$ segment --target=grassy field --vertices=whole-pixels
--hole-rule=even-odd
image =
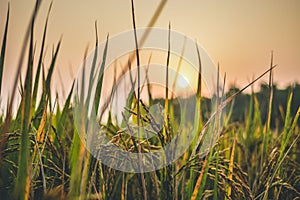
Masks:
[[[243,90],[255,83],[260,77],[246,87],[231,94],[225,99],[217,99],[216,112],[210,112],[208,117],[202,116],[204,108],[201,94],[202,84],[198,84],[195,125],[197,129],[196,136],[189,148],[181,157],[170,165],[155,171],[144,173],[127,173],[110,168],[98,161],[85,148],[79,137],[82,131],[75,128],[72,109],[74,104],[73,98],[75,87],[70,90],[68,96],[63,105],[58,104],[51,88],[51,81],[60,47],[60,40],[54,49],[51,64],[45,67],[43,61],[48,19],[46,21],[40,52],[35,52],[34,23],[39,7],[38,3],[27,31],[21,53],[16,77],[12,91],[20,91],[20,93],[14,92],[8,100],[6,111],[0,117],[0,199],[194,199],[300,199],[300,180],[299,129],[298,122],[300,110],[292,115],[291,109],[294,91],[292,87],[282,110],[282,116],[274,116],[282,119],[277,127],[271,127],[274,107],[272,70],[275,66],[272,59],[269,69],[263,74],[269,76],[269,86],[266,119],[262,120],[259,100],[254,92],[249,97],[249,104],[244,105],[243,121],[232,120],[232,109],[235,104],[235,98],[242,94]],[[110,118],[101,125],[113,143],[128,151],[137,152],[160,148],[167,144],[175,134],[176,127],[175,112],[177,104],[167,98],[163,100],[169,111],[164,114],[165,125],[162,130],[156,131],[156,139],[145,141],[139,138],[130,137],[126,134],[120,134],[120,130],[126,133],[131,131],[129,127],[123,129]],[[135,118],[138,125],[145,119],[149,120],[145,122],[153,125],[155,122],[148,110],[149,106],[140,101],[140,93],[128,97],[128,113],[124,119]],[[0,57],[0,93],[6,85],[2,83],[3,70],[5,66],[5,58],[7,34],[9,25],[9,10],[8,10]],[[201,144],[205,143],[205,136],[212,128],[216,143],[209,145],[202,156]],[[28,60],[25,80],[20,81],[20,73],[24,60]],[[97,93],[100,97],[103,79],[99,78],[97,82]],[[94,105],[98,109],[100,99],[95,98]],[[16,103],[17,95],[21,95],[21,101]],[[149,102],[154,101],[149,90]],[[18,105],[17,111],[12,108],[14,104]],[[225,122],[220,126],[220,117]],[[227,110],[220,114],[225,105]],[[105,52],[101,59],[105,61]],[[201,83],[201,75],[197,82]],[[98,41],[94,44],[97,48]],[[225,91],[217,91],[221,94]],[[125,126],[129,122],[125,120]]]

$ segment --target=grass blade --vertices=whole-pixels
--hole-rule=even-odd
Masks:
[[[96,90],[95,94],[94,105],[93,105],[95,109],[93,109],[97,115],[99,108],[100,104],[100,100],[102,88],[103,82],[104,72],[106,60],[107,54],[108,45],[108,41],[109,35],[107,35],[106,42],[102,58],[102,62],[100,68],[98,76]]]
[[[17,72],[16,72],[13,84],[12,93],[8,107],[6,115],[5,121],[2,132],[7,132],[9,127],[10,121],[11,123],[12,110],[15,98],[16,90],[23,63],[26,51],[26,47],[28,43],[31,32],[31,29],[32,23],[35,19],[39,10],[42,0],[37,0],[35,6],[35,8],[31,17],[31,19],[26,31],[25,37],[22,45],[20,58],[19,59],[17,67]]]
[[[205,132],[209,126],[210,124],[216,116],[217,112],[218,114],[219,110],[221,110],[229,103],[238,95],[240,94],[250,86],[260,79],[271,70],[275,68],[278,65],[276,65],[271,68],[267,70],[250,83],[240,90],[235,93],[229,97],[219,105],[217,111],[214,112],[210,117],[203,127],[199,136],[197,140],[197,142],[195,148],[194,148],[190,157],[191,158],[193,158],[196,153],[196,151],[200,144],[202,139],[202,137]]]
[[[286,114],[284,128],[282,135],[282,138],[280,152],[280,159],[283,155],[283,153],[285,149],[288,142],[289,136],[289,128],[291,121],[291,107],[293,96],[293,91],[291,91],[288,98],[286,110]],[[298,112],[296,116],[300,115],[299,114],[299,112]]]
[[[15,189],[15,195],[17,199],[28,199],[29,197],[30,178],[29,167],[30,156],[29,147],[29,127],[31,119],[31,100],[32,102],[31,96],[33,72],[33,37],[35,17],[31,24],[29,54],[27,71],[24,86],[24,90],[22,94],[21,107],[22,112],[21,117],[21,145],[19,155],[19,164],[18,168],[16,184]]]
[[[236,145],[237,135],[238,134],[234,133],[234,141],[232,147],[231,155],[230,159],[229,168],[228,178],[230,181],[231,182],[233,177],[233,173],[234,161],[235,151]],[[232,189],[230,184],[228,184],[227,189],[227,194],[230,198],[231,197]]]
[[[140,110],[140,65],[139,50],[137,38],[136,26],[135,19],[134,3],[133,0],[131,0],[132,16],[133,25],[135,42],[136,51],[135,49],[137,62],[138,79],[137,82],[138,80],[137,105],[137,119],[138,135],[140,138],[140,117],[141,119]],[[140,173],[141,180],[142,184],[143,192],[144,199],[147,200],[147,191],[145,181],[144,173]],[[143,171],[142,166],[141,150],[141,146],[139,144],[138,148],[138,152],[139,152],[138,156],[139,160],[139,167],[141,172]]]
[[[44,51],[46,36],[47,29],[48,23],[48,21],[52,5],[52,2],[49,7],[47,16],[44,28],[43,37],[42,41],[40,54],[38,64],[36,73],[35,77],[33,93],[32,98],[32,105],[33,111],[35,110],[37,95],[39,83],[40,72],[42,67],[42,63]]]
[[[60,138],[61,137],[63,136],[63,126],[65,123],[66,118],[70,107],[71,99],[74,87],[75,81],[74,81],[72,85],[71,89],[69,93],[66,101],[65,101],[63,109],[60,118],[59,116],[59,121],[57,127],[57,132]]]
[[[0,58],[0,96],[1,98],[2,80],[3,73],[4,67],[4,62],[5,56],[6,44],[8,28],[9,17],[9,13],[10,7],[8,3],[8,6],[7,15],[5,29],[3,39],[1,51]],[[3,161],[2,155],[2,151],[4,147],[7,140],[7,136],[3,134],[0,134],[0,165],[1,166],[2,166],[2,159]],[[4,126],[2,131],[1,129],[3,128],[1,126],[0,129],[2,132],[2,133],[6,133]],[[2,171],[0,166],[0,173]],[[2,122],[2,119],[1,120]]]
[[[196,41],[195,44],[197,53],[198,61],[198,80],[197,84],[196,103],[196,110],[195,114],[194,131],[195,131],[194,135],[196,136],[191,145],[191,149],[194,149],[196,144],[196,139],[200,133],[202,128],[201,106],[201,97],[202,83],[202,79],[201,75],[202,71],[202,65],[201,58],[198,45]],[[194,178],[194,173],[192,169],[190,172],[190,179],[188,188],[189,194],[189,196],[192,196],[193,192]]]
[[[46,79],[46,91],[48,96],[50,97],[51,95],[50,91],[51,85],[52,76],[54,69],[54,68],[58,54],[61,44],[61,40],[62,42],[61,38],[60,41],[59,41],[55,51],[53,57],[51,61],[50,67],[48,71],[48,73]]]
[[[10,6],[8,3],[7,15],[5,29],[3,38],[1,51],[0,58],[0,94],[1,96],[2,80],[4,65],[5,55],[6,49],[6,45],[8,29],[9,18],[10,10]]]
[[[271,69],[273,65],[273,53],[272,51],[271,56],[270,70],[269,77],[269,101],[267,113],[267,122],[265,127],[264,140],[264,153],[266,154],[268,153],[270,138],[270,129],[272,112],[273,98],[273,80],[272,69]]]
[[[98,35],[97,26],[97,22],[95,22],[96,41],[94,55],[92,63],[91,70],[89,78],[88,91],[85,105],[86,107],[86,109],[88,109],[90,101],[92,89],[93,84],[94,80],[95,71],[97,63],[98,49]]]

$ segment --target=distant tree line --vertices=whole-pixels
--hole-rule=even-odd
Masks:
[[[270,88],[268,84],[260,84],[260,89],[258,92],[254,92],[250,94],[246,93],[242,93],[237,96],[233,101],[226,106],[225,112],[232,110],[230,121],[233,122],[245,122],[246,118],[248,115],[250,108],[250,104],[251,98],[253,102],[252,106],[252,110],[256,109],[255,108],[254,98],[256,98],[259,108],[262,125],[266,122],[268,112],[270,93]],[[285,117],[288,98],[290,93],[293,92],[293,95],[291,107],[291,116],[294,117],[300,105],[300,84],[297,83],[293,86],[289,86],[284,89],[278,89],[275,83],[273,86],[273,96],[271,118],[271,128],[282,128],[284,125],[284,121]],[[202,97],[201,104],[202,119],[205,121],[209,118],[211,114],[212,104],[213,101],[209,98]],[[177,100],[175,98],[171,104],[175,105],[174,111],[176,116],[180,116],[180,112],[181,108]],[[228,91],[225,96],[228,97],[241,89],[233,86]],[[153,103],[159,103],[164,106],[164,99],[155,99]],[[188,103],[193,100],[190,98],[185,100],[187,104]],[[300,119],[297,124],[300,125]]]
[[[291,107],[291,113],[292,117],[294,117],[300,105],[300,84],[297,83],[293,86],[289,86],[284,89],[278,89],[276,85],[273,85],[273,96],[271,118],[271,128],[277,128],[275,127],[281,128],[283,125],[286,112],[288,98],[291,91],[293,95]],[[234,102],[231,119],[233,121],[244,121],[247,113],[250,108],[249,106],[251,98],[257,98],[258,103],[261,116],[261,119],[264,124],[267,119],[267,116],[269,104],[270,88],[268,84],[261,84],[259,91],[252,94],[241,94],[236,97]],[[231,87],[226,95],[229,96],[239,90],[237,87]],[[252,108],[254,111],[254,103]],[[299,126],[300,124],[299,119],[298,124]]]

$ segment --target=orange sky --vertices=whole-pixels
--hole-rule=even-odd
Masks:
[[[231,83],[235,82],[239,86],[245,85],[252,79],[253,75],[257,76],[269,67],[270,60],[270,51],[274,50],[274,63],[279,65],[275,72],[275,82],[282,86],[296,81],[300,82],[300,0],[267,0],[263,1],[259,0],[248,1],[234,0],[220,1],[212,0],[208,1],[198,0],[169,0],[156,23],[157,27],[167,28],[170,20],[173,29],[195,39],[204,47],[215,63],[219,62],[222,73],[227,72],[227,82]],[[45,60],[50,59],[52,46],[56,45],[62,34],[63,38],[62,46],[58,58],[58,62],[54,73],[55,79],[52,84],[54,89],[60,91],[64,88],[68,91],[82,61],[84,52],[88,43],[91,50],[95,41],[94,21],[98,20],[98,24],[100,40],[104,40],[108,32],[112,35],[132,29],[130,0],[112,0],[108,1],[98,0],[88,0],[84,1],[74,0],[54,0],[48,28],[47,42],[48,48]],[[11,1],[11,11],[8,36],[7,51],[5,63],[2,98],[6,99],[12,84],[13,75],[16,70],[17,62],[20,53],[20,49],[34,4],[34,0]],[[135,0],[137,27],[146,27],[160,0]],[[44,0],[39,13],[35,34],[38,48],[40,46],[43,28],[50,0]],[[2,41],[8,1],[0,0],[0,38]],[[58,71],[62,74],[62,84],[59,78]]]

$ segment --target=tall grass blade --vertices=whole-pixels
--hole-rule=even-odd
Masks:
[[[202,124],[202,118],[201,111],[202,113],[201,106],[201,102],[202,96],[201,98],[202,86],[202,67],[201,56],[199,50],[199,48],[197,43],[196,41],[196,46],[198,62],[198,71],[199,69],[198,76],[197,89],[196,98],[197,102],[196,106],[195,126],[194,124],[195,130],[198,132],[194,135],[198,136],[198,135],[201,131],[203,125]]]
[[[57,58],[58,54],[61,45],[61,41],[63,40],[60,39],[54,52],[53,55],[50,66],[48,72],[48,73],[44,82],[44,87],[41,98],[39,105],[36,111],[36,115],[37,114],[41,113],[44,107],[46,100],[47,99],[49,100],[49,104],[50,106],[52,105],[51,98],[51,82],[53,73]]]
[[[272,184],[274,179],[283,163],[283,162],[292,148],[298,140],[300,136],[300,134],[298,134],[292,142],[287,150],[285,152],[284,150],[280,151],[280,154],[277,162],[273,172],[270,178],[269,176],[266,184],[266,188],[263,193],[264,194],[263,199],[266,200],[268,199],[269,195],[269,190]],[[290,129],[289,134],[292,134],[292,132],[294,129],[298,121],[300,114],[300,107],[298,107],[298,110],[295,117],[294,118],[292,125]],[[287,147],[288,141],[285,141],[284,146],[285,147]],[[288,139],[290,138],[285,138]]]
[[[152,98],[151,88],[149,76],[148,72],[150,65],[152,54],[151,54],[149,58],[148,63],[146,74],[147,87],[147,91],[148,97],[149,105],[152,105],[153,97]]]
[[[148,27],[150,28],[154,26],[161,13],[167,2],[167,0],[161,0],[161,1],[152,17],[147,26]],[[143,45],[149,34],[151,29],[147,29],[149,30],[145,32],[142,36],[139,42],[140,46],[144,46]]]
[[[235,151],[236,145],[237,135],[233,130],[234,136],[234,141],[232,147],[231,155],[229,165],[229,167],[228,172],[229,170],[228,176],[228,180],[229,178],[230,182],[232,182],[233,176],[234,161]],[[227,189],[227,194],[230,198],[231,197],[232,191],[232,189],[231,184],[228,184]]]
[[[211,126],[212,130],[213,128],[213,133],[212,138],[208,137],[211,140],[206,142],[210,143],[209,144],[209,155],[206,157],[207,161],[202,172],[203,174],[201,178],[200,185],[198,189],[196,190],[200,190],[195,194],[195,188],[192,197],[195,196],[197,197],[200,193],[202,195],[204,194],[204,190],[206,183],[206,182],[208,175],[209,166],[210,166],[213,155],[214,150],[213,145],[214,147],[214,143],[218,138],[218,134],[220,127],[220,121],[219,121],[221,113],[219,112],[223,111],[218,109],[218,108],[220,105],[220,82],[219,84],[220,78],[220,74],[219,63],[218,66],[217,76],[217,80],[216,97],[217,95],[216,110],[215,119]],[[207,138],[204,138],[203,144],[205,144]]]
[[[7,15],[5,29],[3,38],[1,51],[0,56],[0,96],[1,98],[2,82],[3,72],[4,68],[4,64],[6,47],[7,34],[8,30],[9,14],[10,7],[8,3],[8,6]],[[0,166],[2,166],[2,159],[3,161],[2,152],[8,138],[7,137],[5,134],[0,134]],[[7,130],[4,130],[8,128],[6,127],[2,127],[2,122],[1,124],[0,129],[1,133],[6,133]],[[2,167],[0,167],[0,175],[2,175],[1,171]],[[8,102],[7,106],[9,104]],[[2,119],[0,120],[2,121]]]
[[[264,137],[265,138],[264,145],[265,143],[264,149],[264,153],[266,154],[268,153],[270,138],[270,129],[272,112],[273,98],[273,80],[272,69],[271,69],[273,65],[273,52],[272,50],[271,55],[270,69],[269,78],[269,102],[267,112],[267,120]]]
[[[191,158],[193,158],[196,153],[196,151],[200,144],[203,136],[205,132],[209,126],[211,122],[212,122],[216,115],[219,110],[221,110],[229,103],[238,95],[240,94],[250,86],[260,79],[271,70],[275,68],[278,65],[274,65],[273,67],[267,70],[254,80],[250,83],[229,97],[219,105],[217,111],[213,112],[207,122],[204,125],[198,138],[195,148],[194,148],[190,157]]]
[[[285,117],[284,128],[282,135],[281,146],[280,150],[280,154],[279,158],[281,158],[283,155],[285,149],[288,142],[289,129],[291,121],[291,107],[293,96],[293,91],[291,90],[289,95],[288,98],[286,109],[286,113]],[[297,113],[296,117],[300,114],[298,113]]]
[[[279,159],[279,160],[283,158],[283,152],[288,145],[289,143],[294,130],[295,130],[296,125],[297,125],[300,113],[300,107],[298,107],[298,109],[293,121],[285,138],[283,146],[281,148]]]
[[[75,128],[73,136],[72,147],[71,145],[70,162],[71,174],[70,185],[69,198],[73,198],[80,199],[85,198],[87,186],[83,191],[81,185],[82,181],[82,172],[84,164],[84,156],[86,155],[86,151],[83,141],[86,136],[86,126],[87,114],[85,108],[84,102],[85,86],[85,80],[86,60],[88,51],[88,47],[87,47],[84,54],[83,65],[81,77],[81,82],[79,83],[80,89],[80,93],[75,95],[75,103],[78,103],[78,110],[75,110],[76,114],[74,116],[76,121],[81,124],[79,128]]]
[[[24,57],[25,57],[26,49],[29,39],[31,32],[31,28],[32,24],[36,17],[40,7],[42,0],[37,0],[35,6],[35,8],[31,17],[30,22],[26,30],[26,32],[22,46],[21,50],[21,54],[18,63],[17,68],[17,72],[16,72],[13,84],[12,92],[8,106],[8,111],[6,114],[5,122],[3,128],[3,132],[7,132],[8,130],[12,115],[12,110],[14,103],[16,92],[15,92],[17,87],[18,81],[21,71],[23,63]]]
[[[213,151],[211,149],[210,153],[205,159],[203,163],[199,177],[198,177],[192,194],[191,199],[192,200],[201,199],[199,198],[203,193],[203,192],[206,181],[209,165],[212,154]]]
[[[48,96],[50,97],[51,95],[50,89],[51,87],[51,82],[53,73],[57,58],[58,54],[61,44],[61,40],[62,42],[61,38],[60,41],[59,41],[54,53],[53,57],[51,61],[50,67],[48,71],[48,74],[47,75],[45,85],[46,83],[46,91]]]
[[[37,97],[39,82],[40,74],[42,66],[43,57],[45,44],[47,30],[48,22],[49,17],[52,6],[52,2],[49,7],[45,24],[44,29],[42,41],[40,53],[39,59],[37,67],[37,69],[35,77],[33,92],[32,99],[32,110],[35,111],[35,109]]]
[[[251,92],[249,105],[248,110],[247,116],[245,122],[246,141],[246,143],[250,142],[251,133],[253,128],[252,128],[254,125],[253,120],[253,116],[252,118],[253,114],[254,100],[254,94],[253,87],[251,87]]]
[[[92,63],[91,70],[89,78],[88,90],[85,106],[86,106],[86,110],[89,106],[91,96],[92,88],[94,80],[96,66],[97,64],[98,48],[98,37],[97,22],[95,22],[95,26],[96,38],[95,48],[94,55]]]
[[[81,172],[82,168],[80,167],[83,165],[80,165],[78,160],[80,156],[80,152],[81,140],[79,136],[79,134],[76,128],[74,130],[72,145],[70,149],[70,159],[69,157],[70,163],[71,174],[70,177],[70,184],[69,197],[75,199],[73,198],[78,198],[80,194],[79,185],[80,187],[80,182]]]
[[[167,127],[169,123],[168,117],[169,109],[169,96],[168,98],[169,88],[168,86],[169,82],[169,71],[170,53],[170,43],[171,37],[170,39],[171,29],[171,24],[169,23],[168,40],[168,51],[167,55],[166,70],[165,88],[165,103],[164,108],[165,110],[164,115],[164,119],[166,126],[164,130],[164,134],[167,139],[168,137],[167,133],[168,131],[168,127]]]
[[[152,17],[147,26],[149,28],[153,27],[154,26],[162,11],[167,2],[167,0],[161,0],[161,1]],[[151,31],[151,29],[147,29],[143,34],[138,42],[139,45],[142,46],[143,46],[147,38]],[[133,52],[129,57],[129,62],[132,63],[136,58],[135,54]]]
[[[95,94],[94,105],[93,105],[95,109],[93,109],[97,115],[99,109],[100,103],[100,98],[102,89],[104,73],[105,66],[107,54],[108,44],[109,35],[107,35],[106,42],[102,58],[102,62],[100,68],[98,76],[96,90]]]
[[[202,127],[201,106],[201,102],[202,78],[202,67],[201,56],[199,50],[199,48],[197,42],[195,42],[196,49],[197,53],[198,63],[198,80],[197,84],[196,103],[196,109],[195,114],[194,129],[195,133],[193,134],[196,136],[191,145],[191,149],[194,149],[196,144],[196,139],[201,131]],[[190,177],[188,189],[189,196],[192,196],[193,192],[194,178],[194,172],[192,169],[190,172]]]
[[[8,4],[7,14],[5,28],[2,44],[1,52],[0,57],[0,94],[1,96],[2,82],[3,73],[4,65],[5,55],[6,49],[6,45],[8,29],[9,18],[10,10],[10,5]]]
[[[216,148],[216,167],[214,180],[214,184],[213,191],[214,189],[213,199],[216,200],[218,199],[218,185],[219,173],[218,175],[219,171],[218,173],[219,165],[219,151],[217,147]]]
[[[65,102],[64,105],[61,115],[59,118],[59,121],[57,125],[57,132],[59,136],[59,137],[63,137],[64,133],[63,135],[63,126],[65,123],[67,117],[67,113],[68,114],[71,102],[71,99],[74,87],[75,82],[73,82],[71,89]]]
[[[134,32],[135,44],[136,49],[135,50],[137,62],[137,68],[138,78],[137,82],[138,86],[137,97],[137,121],[138,133],[138,137],[140,137],[140,117],[141,119],[140,110],[140,63],[139,50],[137,36],[136,28],[135,15],[134,4],[133,0],[131,0],[132,16],[132,20]],[[142,184],[143,192],[144,199],[147,200],[147,192],[145,180],[144,173],[141,173],[140,175]],[[139,167],[140,171],[143,171],[142,166],[141,144],[140,146],[139,144],[138,149]]]
[[[91,72],[90,73],[88,89],[86,102],[85,103],[85,110],[88,110],[89,106],[93,83],[94,79],[94,75],[96,67],[97,62],[98,50],[98,39],[97,22],[95,22],[96,41],[95,46],[95,50],[93,59],[92,64]],[[91,155],[89,151],[86,151],[83,167],[81,180],[80,189],[81,193],[80,195],[80,199],[86,199],[86,190],[88,182],[89,169],[90,167]],[[93,127],[88,127],[85,129],[93,129]],[[87,116],[84,116],[85,119],[87,119]],[[98,113],[94,113],[95,115]],[[84,99],[81,100],[84,101]]]
[[[31,22],[30,40],[27,71],[24,86],[24,91],[22,94],[21,107],[21,145],[19,155],[19,162],[16,182],[15,189],[15,195],[17,199],[29,199],[30,176],[30,172],[29,163],[30,159],[29,144],[29,132],[31,117],[31,105],[32,101],[31,97],[33,73],[33,56],[34,58],[33,51],[33,37],[35,18]]]

